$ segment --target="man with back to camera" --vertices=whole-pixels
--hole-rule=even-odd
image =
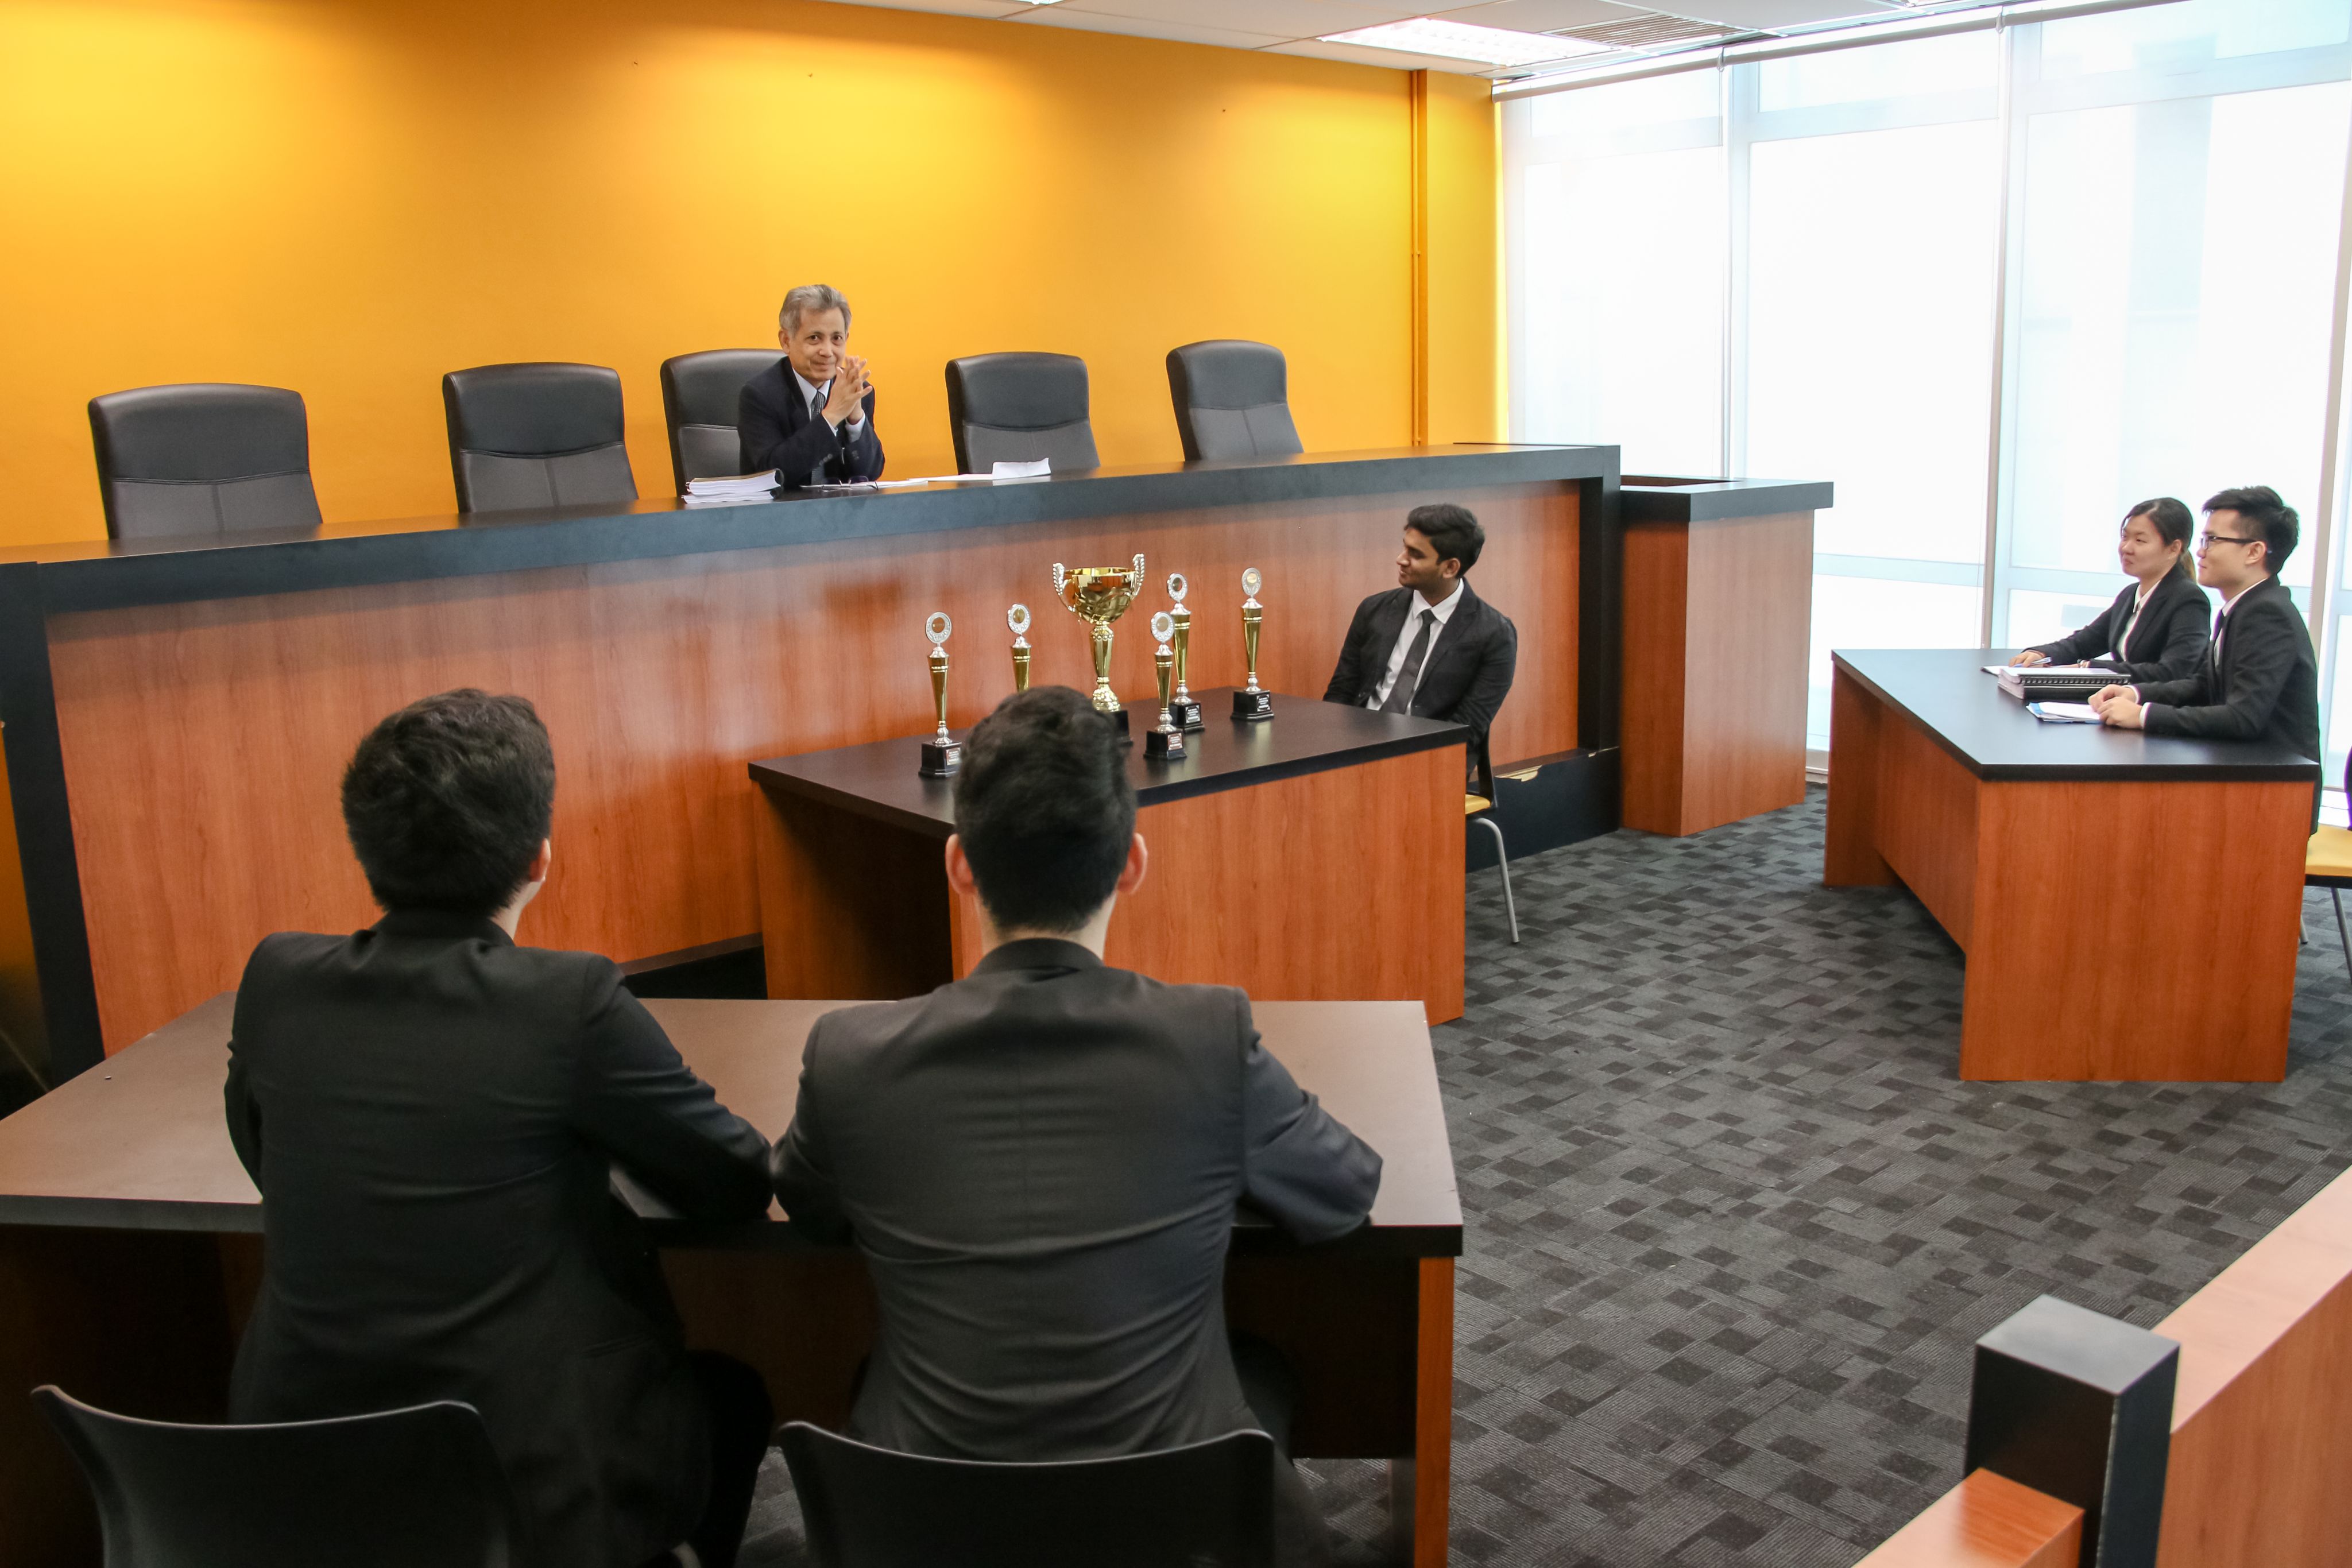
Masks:
[[[526,699],[461,689],[424,699],[387,717],[360,744],[341,783],[350,841],[384,918],[351,936],[281,933],[263,939],[247,964],[236,1002],[226,1101],[231,1141],[265,1201],[265,1276],[232,1375],[231,1420],[268,1423],[356,1415],[448,1398],[478,1408],[506,1473],[525,1530],[520,1562],[540,1568],[626,1568],[673,1561],[724,1568],[735,1558],[772,1419],[764,1385],[751,1369],[710,1353],[688,1354],[651,1246],[607,1184],[615,1160],[686,1216],[715,1221],[757,1219],[769,1206],[765,1139],[718,1103],[603,956],[517,946],[519,918],[550,875],[554,766],[548,734]]]
[[[2278,574],[2299,540],[2299,516],[2268,486],[2223,490],[2205,502],[2206,529],[2198,542],[2198,581],[2223,598],[2210,642],[2195,673],[2180,680],[2104,687],[2090,703],[2107,726],[2206,739],[2265,740],[2313,760],[2321,757],[2315,655],[2305,624]],[[2319,787],[2315,785],[2312,821],[2317,822]]]
[[[945,848],[950,884],[979,901],[984,953],[970,976],[918,998],[844,1009],[820,1019],[806,1040],[797,1111],[772,1159],[775,1187],[795,1228],[826,1242],[853,1236],[868,1261],[881,1307],[877,1343],[846,1427],[853,1438],[909,1453],[1002,1461],[1115,1457],[1173,1448],[1253,1427],[1276,1438],[1277,1544],[1284,1562],[1318,1561],[1324,1529],[1287,1455],[1287,1371],[1268,1346],[1227,1339],[1222,1282],[1235,1202],[1245,1196],[1302,1241],[1339,1237],[1364,1221],[1378,1188],[1381,1158],[1320,1106],[1261,1045],[1245,995],[1228,987],[1164,985],[1101,962],[1116,898],[1139,887],[1148,867],[1121,737],[1078,691],[1045,686],[1008,698],[971,733],[954,795],[957,831]]]
[[[785,361],[747,382],[739,398],[739,431],[744,473],[775,469],[782,488],[881,478],[884,469],[884,452],[872,425],[875,399],[866,360],[845,351],[852,314],[845,298],[828,285],[809,285],[790,289],[780,311],[779,342],[785,351]]]
[[[1516,674],[1516,629],[1508,619],[1472,591],[1465,577],[1483,551],[1484,531],[1467,508],[1443,503],[1415,507],[1408,516],[1396,564],[1399,587],[1366,597],[1355,613],[1323,700],[1463,723],[1475,732],[1471,760],[1475,768],[1484,758],[1487,734]]]

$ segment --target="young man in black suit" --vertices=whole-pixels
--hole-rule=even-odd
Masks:
[[[880,1333],[846,1428],[856,1438],[909,1453],[992,1460],[1045,1460],[1137,1454],[1262,1428],[1286,1450],[1286,1375],[1268,1347],[1228,1342],[1221,1289],[1235,1203],[1245,1197],[1303,1241],[1335,1238],[1364,1221],[1379,1185],[1380,1157],[1320,1107],[1261,1045],[1245,995],[1225,987],[1164,985],[1101,962],[1114,904],[1142,883],[1148,862],[1119,735],[1076,690],[1045,686],[1009,698],[971,732],[955,789],[956,832],[945,849],[950,884],[979,901],[984,953],[970,976],[918,998],[845,1009],[821,1019],[806,1040],[797,1111],[773,1157],[774,1186],[794,1226],[824,1241],[853,1237],[866,1257],[880,1301]],[[1278,1545],[1288,1563],[1318,1559],[1324,1531],[1294,1467],[1277,1463]]]
[[[2299,517],[2270,486],[2257,486],[2222,491],[2205,503],[2206,528],[2198,544],[2199,582],[2223,596],[2210,642],[2195,673],[2181,680],[2103,687],[2091,701],[2106,725],[2203,739],[2263,739],[2315,760],[2321,756],[2315,658],[2305,622],[2277,574],[2298,541]],[[2318,790],[2315,789],[2313,821],[2316,822]]]
[[[742,472],[756,473],[773,468],[782,488],[881,478],[886,460],[873,424],[875,400],[866,361],[845,350],[852,316],[846,299],[830,286],[812,285],[790,289],[780,311],[779,340],[786,359],[745,384],[738,402]]]
[[[683,1213],[710,1220],[756,1219],[769,1205],[765,1139],[718,1103],[602,956],[517,946],[519,918],[549,875],[554,767],[548,736],[527,700],[464,689],[425,699],[384,719],[361,744],[341,783],[346,829],[383,919],[349,936],[279,933],[256,948],[237,992],[226,1097],[229,1134],[265,1201],[265,1277],[233,1372],[231,1418],[266,1423],[347,1416],[446,1398],[476,1406],[504,1466],[527,1531],[520,1561],[536,1568],[635,1568],[649,1562],[732,1563],[772,1420],[758,1375],[721,1356],[688,1354],[648,1240],[607,1186],[615,1161]]]
[[[1365,598],[1355,613],[1323,700],[1463,723],[1475,733],[1471,759],[1475,768],[1484,756],[1488,730],[1515,678],[1516,629],[1508,619],[1473,592],[1465,580],[1483,550],[1484,531],[1468,509],[1447,503],[1415,507],[1407,517],[1396,565],[1399,587]]]

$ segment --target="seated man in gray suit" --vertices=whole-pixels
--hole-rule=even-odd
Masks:
[[[1075,690],[1046,686],[1009,698],[971,732],[955,789],[956,832],[945,850],[950,883],[979,899],[984,954],[970,976],[919,998],[844,1009],[821,1018],[806,1041],[796,1115],[771,1162],[775,1188],[795,1227],[824,1241],[854,1237],[868,1261],[880,1302],[880,1333],[846,1428],[858,1440],[927,1456],[1018,1462],[1118,1456],[1180,1447],[1244,1428],[1287,1434],[1278,1358],[1252,1343],[1238,1359],[1223,1319],[1223,1275],[1235,1203],[1246,1197],[1303,1241],[1339,1237],[1365,1220],[1378,1186],[1381,1158],[1320,1106],[1261,1045],[1245,995],[1225,987],[1165,985],[1101,962],[1114,903],[1141,883],[1148,865],[1119,734]],[[1323,1528],[1286,1458],[1276,1474],[1280,1555],[1293,1563],[1320,1556]]]

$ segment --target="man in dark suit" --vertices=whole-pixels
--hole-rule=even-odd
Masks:
[[[712,1354],[688,1355],[653,1250],[607,1183],[614,1161],[685,1214],[713,1220],[757,1218],[769,1204],[764,1138],[718,1103],[602,956],[520,947],[512,939],[522,911],[550,873],[553,759],[547,734],[527,700],[464,690],[425,699],[388,717],[361,743],[341,783],[346,829],[384,918],[351,936],[279,933],[251,956],[236,998],[226,1099],[231,1140],[265,1200],[265,1277],[233,1371],[231,1418],[265,1423],[345,1416],[447,1398],[477,1407],[503,1465],[527,1530],[521,1561],[537,1568],[636,1568],[686,1542],[706,1568],[727,1568],[739,1543],[771,1422],[766,1392],[751,1370]]]
[[[847,1426],[852,1437],[906,1452],[989,1460],[1044,1460],[1134,1454],[1262,1428],[1286,1452],[1288,1413],[1278,1356],[1253,1342],[1237,1356],[1223,1322],[1222,1282],[1235,1202],[1247,1197],[1302,1241],[1339,1237],[1364,1221],[1378,1186],[1380,1157],[1320,1107],[1260,1043],[1245,995],[1225,987],[1167,985],[1104,965],[1100,956],[1116,897],[1140,885],[1148,862],[1119,735],[1076,691],[1047,686],[1011,697],[971,732],[955,789],[956,832],[945,850],[950,884],[979,901],[984,954],[970,976],[918,998],[840,1010],[820,1019],[806,1041],[796,1115],[773,1155],[775,1186],[794,1226],[824,1241],[854,1236],[867,1259],[880,1302],[880,1334]],[[1319,1557],[1323,1529],[1294,1467],[1277,1464],[1278,1541],[1288,1562]]]
[[[779,340],[786,360],[746,383],[739,399],[739,433],[743,473],[776,470],[781,488],[878,479],[884,472],[884,453],[873,426],[875,399],[866,359],[846,353],[851,314],[846,299],[830,286],[814,285],[790,289],[780,312]]]
[[[1516,664],[1516,629],[1508,619],[1473,592],[1465,579],[1483,549],[1484,531],[1469,510],[1450,503],[1415,507],[1408,516],[1396,564],[1399,587],[1365,598],[1355,613],[1323,700],[1463,723],[1474,730],[1473,768],[1484,758],[1488,730],[1513,682]]]
[[[2208,739],[2263,739],[2315,760],[2321,756],[2315,659],[2306,627],[2278,572],[2298,542],[2299,516],[2268,486],[2224,490],[2205,503],[2206,530],[2198,543],[2199,581],[2223,598],[2207,651],[2194,674],[2179,680],[2104,687],[2091,703],[2107,725]],[[2317,822],[2318,790],[2315,788],[2313,821]]]

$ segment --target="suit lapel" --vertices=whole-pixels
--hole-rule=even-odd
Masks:
[[[1466,633],[1472,619],[1477,612],[1479,601],[1465,580],[1461,589],[1462,600],[1440,626],[1424,660],[1421,674],[1421,689],[1426,689],[1431,673],[1434,670],[1441,657],[1456,646]]]

